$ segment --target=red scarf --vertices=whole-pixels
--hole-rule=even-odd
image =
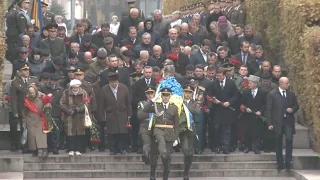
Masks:
[[[43,132],[47,132],[48,131],[47,124],[47,119],[45,115],[43,114],[45,113],[39,112],[41,111],[37,108],[36,104],[29,98],[27,96],[24,100],[24,106],[32,112],[40,116],[41,118],[42,124],[42,128]]]

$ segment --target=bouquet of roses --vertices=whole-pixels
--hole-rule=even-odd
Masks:
[[[44,106],[44,114],[46,118],[46,122],[43,122],[43,129],[45,129],[45,133],[52,132],[50,131],[54,128],[59,129],[52,117],[51,114],[52,107],[51,105],[52,99],[53,97],[51,93],[47,95],[43,95],[41,98],[41,100]]]
[[[249,89],[249,82],[247,78],[248,77],[244,77],[240,86],[239,89],[241,93],[241,94],[245,91],[243,90]]]
[[[96,144],[100,143],[99,130],[99,125],[97,121],[93,115],[91,119],[92,121],[92,126],[90,128],[91,135],[90,142]]]
[[[169,59],[173,61],[175,66],[178,66],[178,61],[179,59],[177,54],[174,54],[172,53],[167,55],[167,59]]]

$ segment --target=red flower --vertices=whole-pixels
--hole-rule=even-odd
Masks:
[[[159,83],[160,83],[161,80],[163,80],[163,77],[161,76],[157,76],[156,78],[156,82]]]
[[[67,46],[71,45],[70,44],[70,41],[66,41],[63,43]]]
[[[192,45],[192,41],[190,40],[185,40],[185,45],[187,46],[191,46]]]
[[[31,52],[32,52],[32,48],[30,47],[28,47],[28,51]]]
[[[43,104],[47,104],[52,102],[52,95],[50,92],[50,94],[42,96],[41,100]]]
[[[10,100],[11,102],[12,97],[9,95],[8,94],[5,98],[5,100],[9,102]]]
[[[243,79],[242,83],[241,84],[242,87],[246,89],[249,89],[249,83],[247,79]]]
[[[124,46],[127,47],[129,49],[133,48],[132,47],[132,45],[131,44],[128,44]]]
[[[92,143],[95,143],[96,144],[101,142],[101,140],[99,139],[94,138],[90,139],[91,144]]]
[[[241,65],[241,62],[238,60],[234,58],[230,58],[229,62],[230,60],[230,64],[231,63],[234,65]]]
[[[169,54],[168,53],[167,58],[173,61],[178,61],[178,55],[176,54]]]
[[[94,49],[91,48],[89,51],[93,56],[95,53]]]
[[[90,101],[93,100],[94,96],[91,95],[89,98]]]
[[[244,111],[245,107],[242,103],[240,106],[240,110],[243,111]]]
[[[131,129],[132,127],[132,125],[128,122],[125,127],[127,129]]]
[[[208,107],[205,105],[201,108],[205,111],[204,112],[208,113],[209,111]]]
[[[90,99],[86,97],[85,97],[82,99],[83,103],[89,103],[90,101]]]
[[[206,98],[208,102],[212,102],[213,101],[211,97],[207,95],[206,94]]]

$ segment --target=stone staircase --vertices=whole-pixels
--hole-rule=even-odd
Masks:
[[[140,155],[132,154],[121,156],[111,156],[105,153],[96,153],[98,154],[84,155],[81,157],[67,157],[67,155],[51,156],[46,159],[29,157],[24,157],[24,178],[79,178],[145,178],[149,177],[149,167],[143,164]],[[275,154],[269,154],[256,155],[252,154],[244,154],[239,152],[229,155],[217,155],[208,153],[203,155],[194,157],[194,162],[190,171],[190,176],[193,177],[288,177],[292,175],[284,172],[278,174],[276,169]],[[175,153],[172,157],[172,161],[170,177],[183,177],[183,155],[179,153]],[[157,177],[162,177],[162,166],[160,160],[157,170]]]

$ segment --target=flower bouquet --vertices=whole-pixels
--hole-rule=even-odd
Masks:
[[[59,129],[52,117],[51,114],[52,107],[51,105],[52,99],[53,97],[51,93],[50,94],[42,96],[41,99],[42,102],[44,106],[44,116],[46,117],[46,121],[44,122],[42,122],[44,132],[46,133],[51,132],[52,129],[54,128]]]
[[[167,59],[169,59],[173,61],[175,66],[180,66],[178,65],[178,61],[179,59],[177,54],[170,53],[172,54],[168,54],[167,57]]]
[[[127,49],[132,49],[132,45],[131,44],[126,44],[125,47],[129,48]]]
[[[88,51],[93,55],[95,54],[95,52],[93,48],[92,48]]]
[[[190,40],[185,40],[185,46],[191,46],[192,45],[192,41]]]
[[[247,89],[249,89],[249,82],[247,78],[245,77],[244,77],[240,86],[239,89],[241,93],[241,94]]]
[[[130,118],[129,117],[125,126],[125,128],[131,130],[132,128],[132,126],[130,122]]]
[[[92,126],[90,128],[91,135],[90,140],[91,143],[96,144],[100,143],[99,130],[99,126],[97,121],[93,115],[92,117]]]

